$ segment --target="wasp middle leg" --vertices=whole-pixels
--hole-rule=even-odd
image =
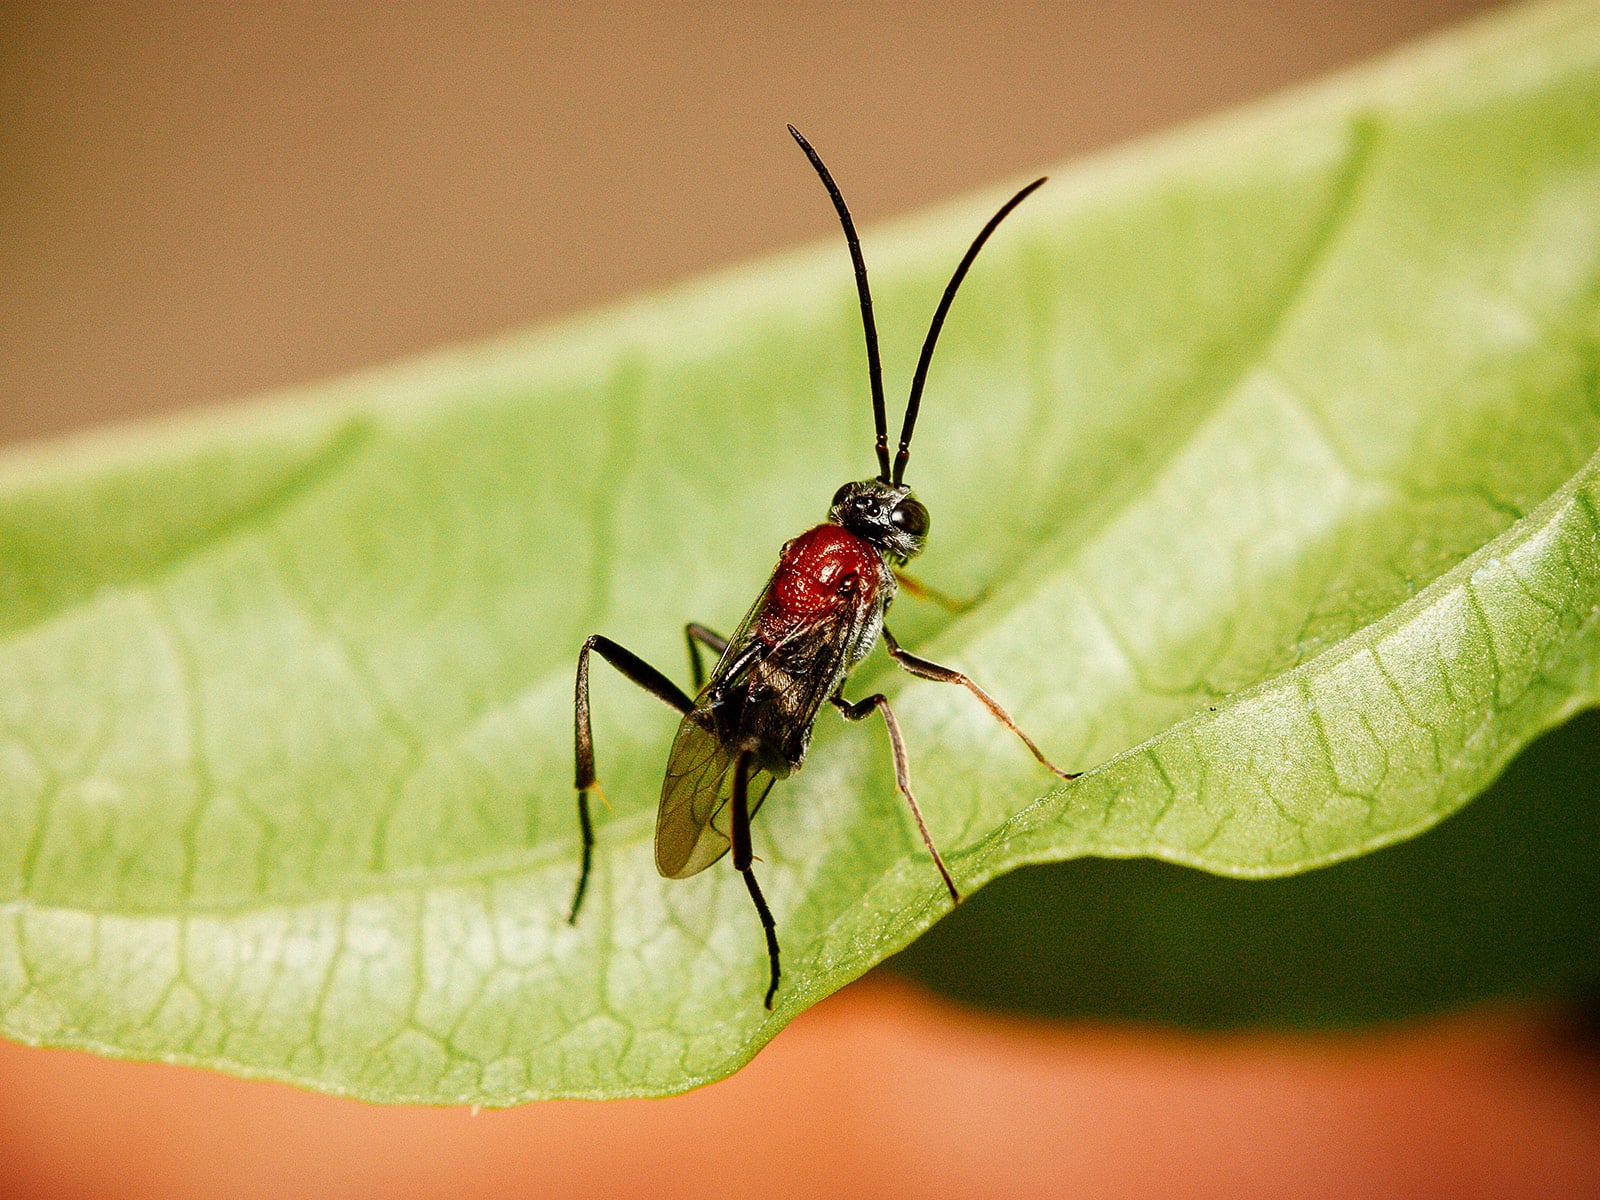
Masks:
[[[595,764],[589,693],[589,654],[594,651],[626,678],[681,713],[687,713],[693,705],[691,698],[661,672],[616,642],[598,633],[587,638],[580,649],[575,686],[575,784],[578,794],[577,808],[582,841],[580,874],[569,910],[568,922],[574,925],[584,897],[591,869],[595,841],[589,805],[589,792],[598,788]]]
[[[884,695],[878,693],[852,704],[837,693],[830,701],[846,719],[853,721],[865,720],[875,711],[881,713],[890,741],[897,787],[909,806],[923,841],[953,901],[958,904],[961,897],[930,833],[911,788],[909,759],[898,722]]]
[[[702,647],[708,648],[719,657],[726,651],[728,640],[702,624],[690,622],[685,627],[693,689],[697,695],[706,681],[706,671],[701,652]]]
[[[1064,781],[1076,780],[1082,773],[1068,773],[1054,765],[1027,734],[1020,728],[1002,706],[982,688],[962,672],[932,662],[905,651],[885,627],[882,634],[887,651],[897,664],[914,676],[933,681],[957,684],[966,688],[986,707],[993,717],[1018,737],[1041,764]]]

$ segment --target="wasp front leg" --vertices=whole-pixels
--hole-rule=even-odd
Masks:
[[[963,600],[952,596],[923,582],[902,570],[896,568],[893,573],[900,586],[913,597],[930,602],[955,615],[961,615],[975,608],[987,595],[987,588],[970,598]]]
[[[589,791],[599,789],[596,773],[589,695],[589,654],[594,651],[626,678],[681,713],[688,712],[693,703],[690,697],[662,673],[630,651],[603,635],[592,635],[583,642],[578,661],[575,690],[575,784],[578,795],[577,807],[582,843],[580,873],[567,919],[575,924],[589,878],[595,841],[589,805]]]

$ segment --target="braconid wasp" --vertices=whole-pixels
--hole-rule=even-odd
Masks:
[[[1046,180],[1040,179],[1017,192],[982,228],[955,270],[937,306],[914,372],[896,455],[891,468],[879,348],[865,265],[853,220],[834,179],[807,139],[788,126],[833,200],[851,253],[864,329],[876,438],[877,476],[839,487],[825,521],[784,544],[773,576],[730,639],[692,622],[686,629],[694,697],[636,655],[601,634],[586,638],[578,659],[575,702],[576,785],[582,845],[580,874],[568,916],[575,924],[589,878],[595,842],[588,798],[597,787],[589,698],[589,655],[598,654],[631,681],[683,714],[668,758],[655,831],[655,862],[662,877],[692,877],[731,851],[764,929],[771,972],[763,1004],[770,1010],[781,976],[775,921],[754,876],[750,823],[774,783],[801,768],[817,715],[826,701],[852,722],[880,713],[889,737],[896,783],[952,901],[961,899],[913,796],[905,744],[896,718],[882,693],[848,702],[841,692],[850,672],[882,637],[891,658],[914,677],[964,686],[1050,770],[1066,781],[1078,777],[1055,767],[994,699],[964,674],[906,652],[883,624],[900,583],[913,593],[933,594],[898,570],[925,547],[930,517],[903,480],[927,371],[943,323],[959,286],[983,245],[1004,218]],[[701,657],[704,648],[720,656],[707,679]]]

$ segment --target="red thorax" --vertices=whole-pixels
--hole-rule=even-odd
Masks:
[[[761,632],[770,638],[783,636],[796,626],[808,624],[847,604],[870,602],[875,598],[884,561],[872,544],[834,524],[822,524],[792,539],[784,548],[761,621]]]

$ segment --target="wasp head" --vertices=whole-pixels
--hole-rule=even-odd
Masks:
[[[924,549],[929,527],[928,510],[912,495],[909,486],[892,484],[875,478],[846,484],[835,493],[829,512],[829,520],[870,543],[882,553],[898,562],[909,560]]]

